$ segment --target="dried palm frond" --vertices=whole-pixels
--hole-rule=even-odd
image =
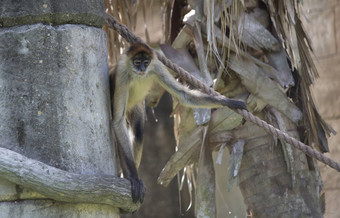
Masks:
[[[304,135],[306,144],[315,144],[318,149],[323,152],[329,152],[328,144],[326,138],[330,136],[331,133],[335,134],[335,131],[322,119],[317,110],[311,93],[310,86],[314,84],[315,79],[319,76],[312,58],[310,42],[304,30],[300,19],[298,13],[299,8],[297,2],[292,0],[283,1],[265,0],[269,10],[271,19],[279,37],[282,41],[289,58],[294,68],[299,75],[297,79],[295,93],[290,94],[302,110],[304,115],[303,120],[303,125],[305,129]]]
[[[163,53],[176,64],[184,68],[194,76],[215,89],[225,96],[245,100],[250,111],[267,120],[273,125],[299,138],[297,127],[303,130],[300,138],[310,145],[314,144],[322,151],[328,151],[327,138],[334,131],[320,116],[314,104],[310,88],[318,75],[311,56],[311,48],[299,18],[298,1],[260,0],[189,0],[186,9],[192,9],[182,22],[184,15],[173,10],[187,1],[168,0],[164,2],[164,24],[165,42],[172,42],[172,48],[165,45],[161,46]],[[255,207],[262,203],[257,200],[270,196],[268,203],[280,205],[280,200],[265,190],[266,186],[291,188],[296,191],[299,182],[314,178],[310,172],[306,157],[287,144],[264,133],[262,129],[248,123],[241,127],[242,117],[225,107],[215,110],[195,110],[181,106],[174,100],[173,105],[174,127],[177,148],[159,176],[158,182],[166,186],[179,173],[183,181],[187,181],[192,191],[196,188],[195,198],[196,216],[215,217],[214,192],[214,169],[211,155],[213,151],[226,147],[231,150],[228,179],[229,188],[239,177],[246,201],[252,208],[253,213],[257,213]],[[135,11],[138,6],[136,1],[117,1],[107,0],[107,10],[133,30],[136,23]],[[109,53],[112,60],[116,58],[116,52],[125,47],[124,40],[109,32]],[[315,205],[318,199],[311,197],[313,201],[293,207],[297,210],[307,211],[305,205]],[[149,100],[152,104],[160,99],[156,88]],[[299,197],[297,192],[285,192],[289,201]],[[311,189],[317,190],[321,186],[315,178],[310,184]],[[262,184],[258,187],[246,186],[254,183],[249,181],[253,177]],[[143,14],[146,19],[147,0],[143,2]],[[269,182],[279,180],[284,177],[284,185]],[[145,24],[145,36],[148,42],[150,36]],[[283,213],[285,208],[283,207],[271,213]],[[264,194],[254,193],[255,190]]]
[[[266,7],[259,1],[205,1],[193,0],[188,2],[195,11],[195,16],[187,21],[172,44],[176,48],[188,48],[193,56],[202,73],[208,71],[214,81],[214,87],[226,96],[245,99],[248,104],[250,110],[270,115],[269,111],[275,111],[271,117],[271,122],[286,132],[285,127],[289,121],[306,129],[302,138],[309,144],[315,143],[322,151],[327,151],[327,143],[326,136],[333,131],[322,119],[316,110],[309,89],[317,74],[311,55],[311,51],[305,33],[299,20],[296,1],[276,1],[266,0]],[[180,106],[175,102],[175,130],[178,150],[166,165],[160,176],[159,181],[166,185],[176,173],[188,163],[195,163],[203,140],[202,135],[206,127],[195,126],[198,122],[192,110]],[[281,142],[287,169],[291,174],[292,183],[295,184],[297,172],[295,171],[296,163],[294,152],[289,145]],[[217,121],[213,113],[206,132],[209,138],[215,137],[212,130]],[[241,159],[232,154],[231,159]],[[247,134],[252,135],[251,131],[247,128]],[[201,67],[203,62],[208,69]],[[172,60],[178,64],[182,61]],[[202,61],[203,55],[207,61]],[[208,145],[213,141],[207,140]],[[231,115],[232,120],[237,118]],[[219,143],[224,144],[230,140]],[[200,158],[197,162],[203,162]]]

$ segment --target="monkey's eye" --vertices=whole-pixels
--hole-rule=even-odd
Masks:
[[[150,60],[145,60],[144,63],[145,66],[148,66],[150,64]]]
[[[139,66],[141,63],[141,61],[139,60],[134,60],[133,63],[135,66]]]

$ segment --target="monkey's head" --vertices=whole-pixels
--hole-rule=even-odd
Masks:
[[[150,48],[145,45],[141,43],[136,43],[131,45],[127,52],[127,55],[131,62],[131,66],[134,72],[138,75],[143,76],[146,74],[148,66],[150,65],[154,57],[154,53],[153,52]]]

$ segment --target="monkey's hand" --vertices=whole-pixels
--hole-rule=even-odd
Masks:
[[[223,105],[228,107],[232,109],[242,109],[247,110],[245,102],[240,100],[229,99],[224,97],[222,97],[222,103]]]
[[[131,186],[132,200],[135,204],[136,203],[139,201],[141,203],[143,202],[146,191],[145,187],[143,182],[137,178],[129,178],[130,182],[131,182]]]

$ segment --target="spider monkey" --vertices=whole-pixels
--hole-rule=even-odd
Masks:
[[[226,106],[232,109],[246,109],[246,104],[242,101],[230,99],[219,96],[211,96],[196,90],[192,90],[176,81],[176,79],[169,73],[167,69],[156,57],[152,49],[141,43],[135,43],[128,49],[126,54],[121,57],[113,72],[110,75],[110,89],[113,118],[113,128],[118,146],[118,153],[124,177],[130,180],[131,184],[132,199],[135,204],[138,201],[143,202],[145,191],[143,182],[139,179],[137,169],[140,163],[143,144],[144,112],[143,101],[154,83],[158,83],[182,104],[189,107],[198,108],[214,108]],[[128,131],[128,125],[131,127],[135,135],[135,140],[132,144]]]

